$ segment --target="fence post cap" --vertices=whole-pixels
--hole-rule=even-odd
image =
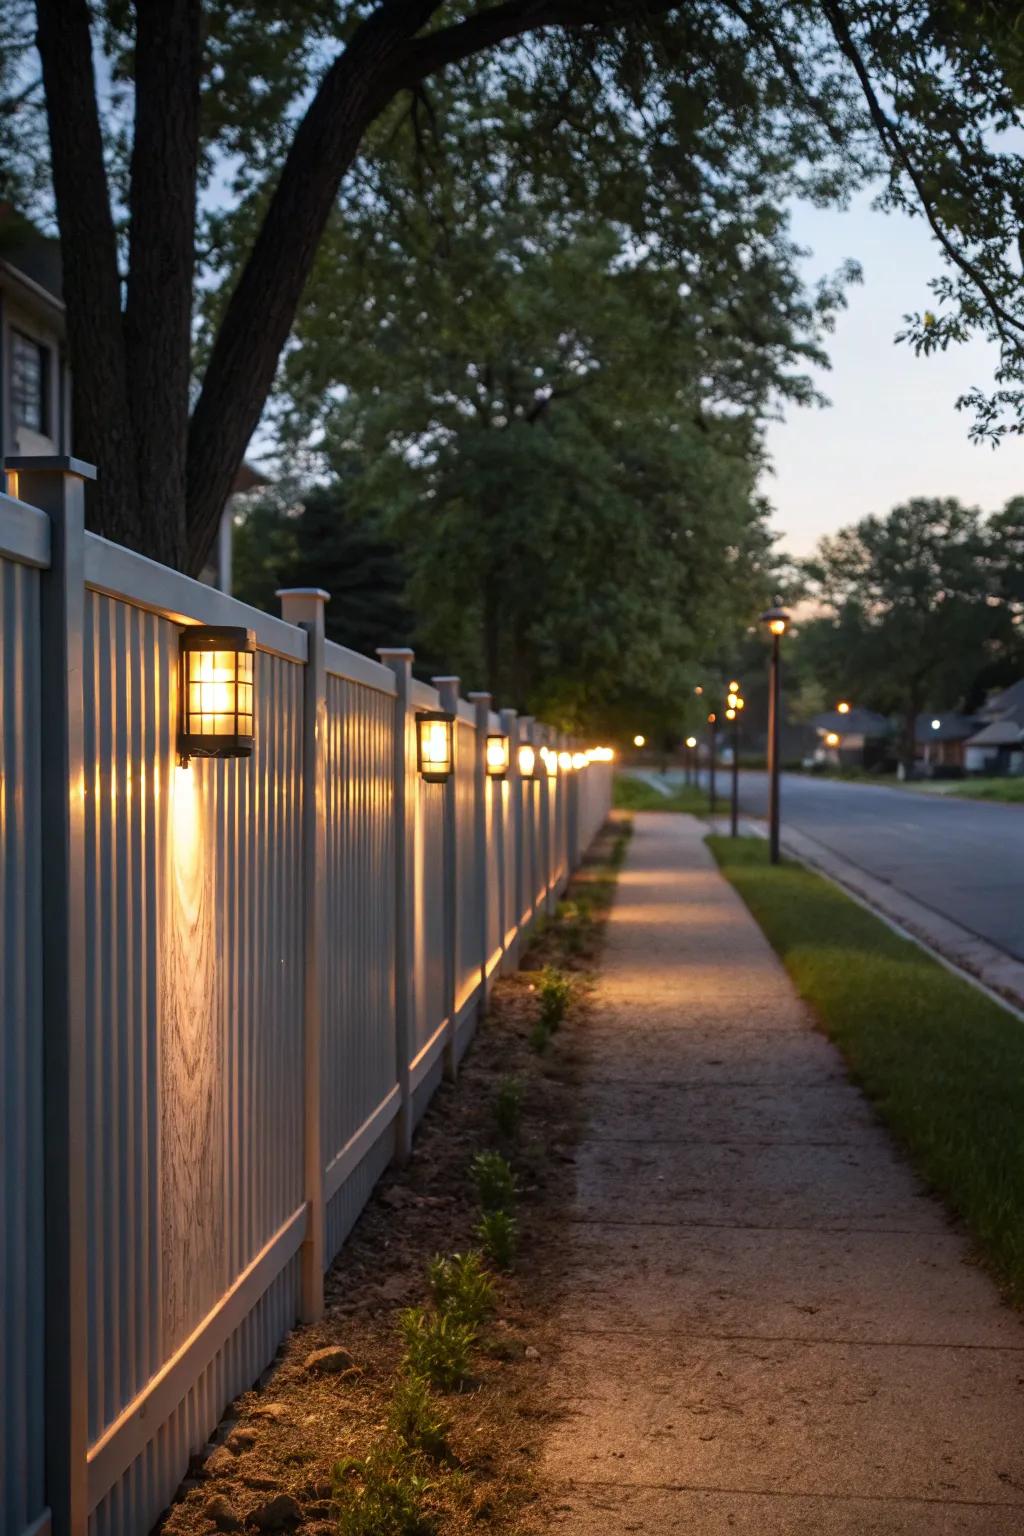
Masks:
[[[69,455],[15,455],[4,457],[3,466],[5,470],[17,473],[58,473],[74,475],[82,479],[97,480],[97,470],[94,465]]]
[[[275,594],[280,600],[289,597],[318,598],[325,603],[331,601],[331,595],[324,589],[316,587],[289,587],[276,589]]]
[[[382,661],[393,660],[413,660],[415,655],[413,649],[406,647],[391,647],[383,646],[376,648],[376,652]]]

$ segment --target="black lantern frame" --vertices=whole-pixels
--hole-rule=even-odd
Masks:
[[[420,711],[416,716],[417,738],[417,765],[419,773],[426,783],[444,783],[451,777],[454,764],[454,714],[444,711]],[[439,755],[438,742],[443,739],[443,756]],[[438,731],[438,727],[443,728],[443,734]]]
[[[196,626],[184,628],[179,641],[179,725],[177,742],[179,762],[186,766],[191,758],[238,758],[251,756],[255,739],[254,687],[255,681],[255,632],[240,626]]]

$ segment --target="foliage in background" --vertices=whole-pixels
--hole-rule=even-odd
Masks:
[[[800,671],[822,685],[832,700],[852,696],[859,704],[902,717],[901,760],[913,764],[915,719],[926,708],[949,708],[963,701],[981,672],[1020,659],[1018,618],[1004,594],[1020,582],[1006,526],[1013,524],[1020,539],[1019,508],[1016,503],[997,521],[985,523],[979,512],[951,499],[918,498],[893,509],[886,517],[870,516],[822,540],[806,569],[823,614],[800,625],[797,649]]]
[[[355,513],[349,506],[343,482],[296,490],[287,483],[251,501],[236,523],[233,542],[233,591],[240,599],[272,613],[280,611],[276,591],[283,587],[321,587],[331,595],[325,615],[327,637],[371,657],[379,645],[409,645],[413,635],[413,619],[407,604],[405,570],[394,546],[382,532],[372,515]]]

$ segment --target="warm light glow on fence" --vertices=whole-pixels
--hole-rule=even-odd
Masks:
[[[572,754],[564,750],[558,753],[557,761],[559,769],[565,772],[571,771],[574,765]]]
[[[556,752],[543,745],[540,750],[540,755],[545,767],[548,778],[553,779],[557,777],[558,769],[558,756]]]
[[[615,755],[614,751],[611,747],[600,746],[589,749],[586,754],[588,761],[593,762],[613,762]]]
[[[517,760],[520,777],[527,779],[532,779],[534,775],[536,762],[536,755],[533,746],[528,743],[522,743],[518,749]]]
[[[417,755],[419,772],[426,782],[443,783],[450,777],[453,766],[453,714],[441,711],[424,711],[417,716]]]
[[[504,778],[510,765],[510,747],[508,735],[499,734],[489,734],[486,740],[486,769],[489,776],[495,778]]]
[[[574,770],[580,771],[588,766],[588,760],[585,754],[581,752],[576,752],[572,754],[571,765]]]
[[[251,755],[254,742],[254,636],[251,630],[237,627],[193,626],[181,633],[179,657],[179,721],[178,744],[179,762],[184,766],[192,756],[225,758]]]

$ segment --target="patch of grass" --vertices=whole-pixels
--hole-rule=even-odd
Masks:
[[[1024,803],[1024,777],[966,779],[956,783],[955,787],[942,791],[954,797],[988,800],[1003,803]]]
[[[389,1412],[388,1426],[406,1448],[436,1461],[447,1459],[450,1455],[449,1436],[453,1423],[433,1394],[428,1381],[413,1372],[405,1372],[398,1378]]]
[[[613,785],[613,804],[615,808],[633,811],[661,811],[684,812],[700,815],[708,814],[710,808],[708,796],[705,790],[692,786],[680,785],[668,795],[663,795],[648,782],[623,775],[616,775]]]
[[[470,1171],[481,1207],[485,1211],[501,1211],[510,1212],[514,1209],[518,1191],[515,1176],[511,1167],[503,1155],[497,1151],[487,1150],[476,1154],[470,1166]]]
[[[418,1461],[399,1445],[382,1441],[364,1458],[349,1458],[336,1464],[332,1488],[338,1511],[338,1536],[433,1536],[437,1523],[424,1503],[432,1488]]]
[[[525,1088],[522,1079],[516,1076],[505,1076],[500,1081],[493,1105],[495,1122],[499,1134],[507,1140],[511,1141],[517,1136],[521,1122]]]
[[[439,1311],[458,1321],[474,1325],[481,1323],[494,1312],[496,1304],[495,1282],[484,1266],[481,1252],[474,1250],[445,1257],[438,1254],[431,1262],[428,1273],[430,1288],[435,1304]]]
[[[574,988],[573,980],[571,976],[551,966],[547,966],[541,973],[538,984],[538,990],[540,1002],[540,1020],[551,1033],[555,1032],[564,1020],[573,996]]]
[[[518,1224],[513,1214],[503,1210],[485,1211],[475,1229],[475,1235],[479,1240],[487,1257],[496,1268],[505,1272],[510,1271],[513,1266],[518,1245]]]
[[[409,1373],[421,1377],[431,1385],[445,1391],[452,1391],[463,1385],[470,1377],[471,1350],[476,1340],[476,1330],[472,1325],[440,1312],[433,1312],[421,1307],[409,1307],[400,1314],[399,1323],[405,1346],[404,1363]]]
[[[967,1225],[983,1257],[1015,1301],[1024,1305],[1024,1033],[1019,1020],[890,928],[821,877],[792,862],[770,867],[764,840],[711,837],[708,844],[780,956],[797,987],[845,1055],[853,1075],[895,1133],[921,1175]]]

